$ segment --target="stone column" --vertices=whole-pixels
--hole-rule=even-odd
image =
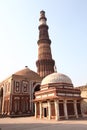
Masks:
[[[67,107],[67,100],[64,100],[64,111],[65,119],[68,119]]]
[[[83,102],[82,104],[83,101],[81,99],[80,103],[81,111],[81,116],[84,117],[84,112],[82,110]]]
[[[2,115],[4,114],[4,110],[5,108],[4,109],[5,105],[4,107],[5,101],[5,97],[4,99],[5,95],[5,87],[3,87],[3,94],[2,107]]]
[[[8,97],[7,104],[7,115],[11,114],[10,113],[10,107],[9,104],[10,106],[9,102],[10,104],[9,99]]]
[[[35,102],[35,118],[37,118],[37,102]]]
[[[74,102],[74,110],[76,118],[78,118],[77,106],[77,103],[75,99]]]
[[[50,121],[51,117],[51,103],[52,102],[48,101],[48,118]]]
[[[2,114],[2,107],[3,97],[0,97],[0,114]]]
[[[55,116],[56,116],[55,120],[59,120],[59,101],[57,100],[55,100]]]
[[[0,96],[0,115],[1,113],[1,109],[2,105],[1,102],[2,101]]]
[[[32,93],[32,89],[33,87],[32,82],[29,82],[29,86],[30,92],[29,90],[30,98],[29,96],[30,100],[29,102],[30,102],[29,108],[31,111],[31,99],[32,101],[31,97],[33,92]]]
[[[42,102],[40,102],[40,118],[42,118]]]

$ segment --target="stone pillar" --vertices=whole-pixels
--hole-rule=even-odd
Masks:
[[[37,118],[37,103],[35,101],[35,118]]]
[[[77,106],[77,103],[75,99],[74,102],[74,110],[76,118],[78,118]]]
[[[2,107],[2,116],[4,113],[4,111],[5,107],[4,109],[5,105],[4,107],[5,101],[4,97],[3,95]]]
[[[0,97],[0,114],[2,114],[2,107],[3,97]]]
[[[57,100],[55,100],[55,120],[59,120],[59,101]]]
[[[42,102],[40,102],[40,118],[42,118]]]
[[[12,102],[13,102],[12,99],[12,95],[10,95],[10,114],[13,113]]]
[[[84,117],[84,112],[82,110],[83,102],[82,104],[83,100],[80,101],[81,112],[81,116]]]
[[[51,103],[52,102],[48,101],[48,118],[50,121],[51,117]]]
[[[1,115],[1,110],[2,106],[1,101],[2,101],[0,96],[0,113]]]
[[[8,116],[10,112],[9,111],[9,97],[7,100],[7,114]]]
[[[67,107],[67,100],[64,100],[64,111],[65,119],[68,119]]]
[[[31,97],[32,91],[33,85],[32,87],[32,82],[29,82],[30,93],[29,91],[30,97],[29,97],[30,99],[29,103],[30,102],[29,108],[31,111],[31,99],[32,101]]]

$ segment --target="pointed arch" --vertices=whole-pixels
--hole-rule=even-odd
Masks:
[[[40,83],[36,83],[33,87],[33,100],[35,97],[35,95],[34,95],[36,91],[39,91],[40,89]]]

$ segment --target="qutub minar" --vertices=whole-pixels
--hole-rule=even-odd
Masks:
[[[49,74],[53,73],[54,72],[54,68],[55,62],[52,58],[51,49],[50,47],[51,41],[49,38],[48,29],[48,25],[46,24],[47,18],[45,16],[45,12],[43,11],[40,12],[40,17],[39,21],[40,21],[39,29],[39,33],[38,48],[38,59],[36,63],[37,67],[37,72],[40,76],[41,77],[43,78]]]
[[[13,74],[6,79],[0,83],[0,115],[1,117],[6,116],[14,117],[19,116],[30,116],[35,115],[36,118],[45,118],[50,120],[53,119],[57,120],[62,119],[77,118],[81,117],[85,115],[87,111],[87,97],[82,98],[80,93],[84,90],[79,88],[74,88],[73,84],[70,78],[66,75],[61,73],[57,73],[55,70],[55,62],[52,58],[51,47],[51,39],[50,41],[48,30],[49,28],[47,24],[47,19],[45,16],[45,11],[41,11],[40,14],[39,22],[40,22],[38,29],[39,29],[39,38],[37,43],[38,45],[38,58],[36,62],[37,69],[37,73],[31,70],[26,66],[25,67],[25,68]],[[83,106],[84,104],[84,107],[80,107]]]

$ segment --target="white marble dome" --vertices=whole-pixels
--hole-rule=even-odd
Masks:
[[[41,85],[43,85],[53,83],[63,83],[72,84],[72,81],[71,80],[67,75],[59,73],[53,73],[47,76],[42,80]]]

